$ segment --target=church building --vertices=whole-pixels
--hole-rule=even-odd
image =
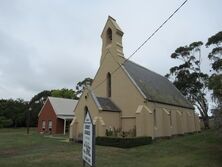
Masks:
[[[102,52],[100,62],[100,66],[96,74],[91,86],[86,87],[78,102],[74,111],[75,115],[70,126],[70,139],[78,140],[82,138],[83,122],[86,111],[89,111],[96,127],[96,136],[103,136],[107,135],[107,130],[114,129],[119,129],[124,132],[135,131],[135,136],[150,136],[154,139],[160,137],[167,137],[200,131],[199,117],[195,112],[193,107],[173,84],[166,78],[146,68],[139,65],[132,61],[125,59],[123,51],[122,38],[124,33],[117,23],[116,20],[109,16],[101,35],[102,41]]]

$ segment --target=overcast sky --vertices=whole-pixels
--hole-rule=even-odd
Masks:
[[[62,88],[74,88],[77,82],[82,80],[86,77],[91,77],[93,78],[98,68],[101,54],[101,40],[100,35],[106,22],[108,15],[114,17],[124,32],[123,43],[125,57],[128,57],[160,24],[185,0],[115,0],[111,1],[97,0],[92,1],[87,0],[0,0],[0,98],[21,98],[28,100],[41,91]],[[168,22],[166,26],[147,43],[132,59],[134,61],[160,74],[165,75],[168,71],[170,67],[179,63],[170,59],[170,55],[177,47],[189,44],[192,42],[200,40],[206,42],[207,38],[222,30],[222,0],[189,0],[187,4]],[[203,70],[208,71],[209,67],[209,63],[207,59],[206,49],[203,50]]]

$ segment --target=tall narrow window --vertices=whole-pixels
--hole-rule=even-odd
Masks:
[[[156,128],[157,124],[156,115],[156,110],[155,108],[153,114],[154,112],[154,125]]]
[[[43,119],[42,124],[42,130],[44,131],[46,127],[46,123]]]
[[[51,133],[52,129],[52,122],[53,121],[49,120],[48,125],[48,129]]]
[[[112,41],[112,31],[109,27],[107,30],[107,45],[111,43]]]
[[[111,75],[109,72],[107,75],[107,97],[111,97]]]
[[[87,112],[89,111],[87,106],[85,106],[84,109],[84,119],[85,117]]]
[[[169,111],[170,122],[170,126],[172,126],[172,111]]]

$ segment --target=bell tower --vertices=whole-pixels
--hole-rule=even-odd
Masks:
[[[108,16],[108,18],[104,28],[101,35],[102,41],[102,53],[100,61],[100,65],[101,65],[103,61],[106,56],[113,56],[116,61],[120,63],[121,63],[122,58],[120,57],[124,57],[123,50],[122,41],[122,37],[124,33],[123,32],[119,26],[116,22],[116,20],[110,16]]]

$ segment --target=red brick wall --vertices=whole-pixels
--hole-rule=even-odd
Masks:
[[[56,132],[57,133],[64,133],[64,120],[60,119],[57,119]]]
[[[45,129],[45,133],[48,133],[49,132],[48,125],[49,121],[52,121],[52,134],[59,133],[63,133],[63,120],[57,119],[56,115],[51,104],[49,100],[47,100],[45,106],[44,104],[44,109],[43,107],[42,111],[39,116],[38,121],[38,132],[43,132],[42,126],[42,122],[45,121],[46,123]]]

